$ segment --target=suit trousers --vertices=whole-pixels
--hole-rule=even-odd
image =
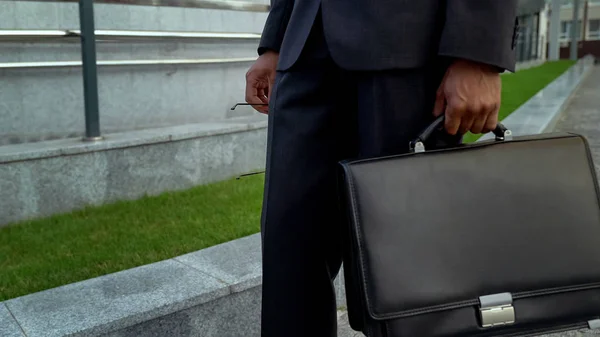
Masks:
[[[338,162],[347,159],[404,153],[409,150],[409,142],[434,119],[432,113],[435,94],[447,67],[446,60],[433,61],[427,67],[371,72],[347,71],[338,67],[329,55],[319,16],[298,61],[291,68],[278,72],[269,107],[268,146],[262,224],[263,256],[262,337],[335,337],[337,328],[336,304],[333,283],[342,263],[341,233],[344,223],[338,204],[337,178]],[[460,143],[460,138],[441,136],[436,142],[440,144]]]

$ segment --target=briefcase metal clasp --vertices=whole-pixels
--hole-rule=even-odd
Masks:
[[[500,293],[502,294],[497,294],[480,297],[480,310],[481,327],[486,328],[507,325],[515,323],[515,311],[512,302],[512,295],[509,293]]]
[[[480,308],[482,327],[493,327],[503,325],[513,324],[515,321],[515,313],[514,308],[511,304],[507,306],[502,306],[484,309]]]

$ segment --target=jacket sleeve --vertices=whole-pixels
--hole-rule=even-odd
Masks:
[[[518,27],[517,14],[517,0],[446,0],[446,17],[438,51],[439,55],[470,60],[498,67],[500,71],[508,70],[513,72],[515,68],[515,49]]]
[[[294,3],[294,0],[271,0],[271,8],[264,27],[258,49],[259,56],[268,50],[279,52],[281,47],[286,29],[290,18]]]

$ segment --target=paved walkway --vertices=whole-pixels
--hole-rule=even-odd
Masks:
[[[555,131],[565,131],[578,133],[587,137],[593,154],[596,170],[600,177],[600,66],[596,66],[592,73],[587,77],[574,94],[563,113],[560,117],[556,125]],[[348,325],[346,313],[340,311],[338,315],[340,323],[338,337],[364,337],[361,333],[354,332]],[[574,331],[542,336],[545,337],[596,337],[600,336],[600,331]]]
[[[354,331],[350,328],[348,321],[347,313],[344,311],[338,311],[338,336],[341,337],[365,337],[362,333]]]
[[[565,131],[578,133],[583,135],[588,139],[592,151],[597,172],[600,174],[600,66],[596,66],[576,91],[567,106],[556,125],[555,131]]]

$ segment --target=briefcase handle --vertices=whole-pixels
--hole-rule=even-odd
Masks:
[[[442,130],[444,125],[445,120],[445,116],[441,115],[432,122],[428,127],[424,129],[416,139],[410,142],[410,148],[411,152],[424,152],[425,148],[424,144],[434,133]],[[502,123],[497,123],[496,128],[492,132],[494,133],[496,141],[501,141],[508,140],[512,139],[512,135],[511,131],[506,128]]]

